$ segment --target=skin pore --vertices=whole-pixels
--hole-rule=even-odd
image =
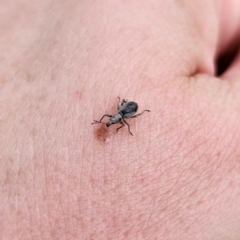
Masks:
[[[0,50],[1,54],[0,75],[0,139],[0,223],[0,239],[155,239],[178,240],[240,240],[240,58],[239,53],[221,76],[216,76],[216,59],[235,44],[239,49],[240,23],[240,2],[236,0],[228,1],[166,0],[135,1],[83,1],[24,0],[20,1],[4,1],[0,3]],[[99,119],[104,113],[115,114],[118,96],[138,103],[138,113],[149,108],[151,113],[143,114],[140,118],[128,120],[134,136],[130,135],[126,126],[116,134],[117,124],[106,129],[104,124],[91,125],[92,119]]]

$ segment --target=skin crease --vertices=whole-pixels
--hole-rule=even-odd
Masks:
[[[154,239],[177,240],[240,240],[240,232],[240,56],[233,62],[222,76],[215,77],[215,58],[228,49],[232,42],[240,36],[240,1],[195,1],[189,0],[161,1],[157,0],[143,1],[28,1],[2,1],[0,7],[0,60],[0,139],[0,239]],[[152,111],[129,121],[134,136],[130,136],[126,126],[115,133],[118,125],[112,126],[107,131],[103,125],[90,125],[93,119],[99,120],[102,114],[116,114],[117,96],[138,102],[140,112],[146,108]]]

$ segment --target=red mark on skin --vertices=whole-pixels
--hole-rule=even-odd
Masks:
[[[101,124],[101,126],[95,130],[94,134],[97,140],[100,141],[105,141],[107,135],[107,131],[108,131],[105,125],[106,124]]]
[[[81,100],[81,92],[77,90],[77,91],[74,92],[74,96],[77,100]]]

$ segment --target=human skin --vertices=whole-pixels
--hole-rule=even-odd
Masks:
[[[0,92],[0,157],[0,239],[120,239],[209,240],[240,240],[240,59],[239,55],[221,77],[216,77],[215,58],[229,48],[240,37],[240,4],[239,0],[225,1],[162,0],[138,1],[62,1],[1,1],[0,10]],[[116,114],[117,96],[139,103],[139,112],[149,108],[151,113],[145,112],[141,117],[128,120],[134,136],[130,135],[126,126],[116,133],[117,124],[107,129],[104,124],[90,125],[94,119],[99,120],[104,113]]]

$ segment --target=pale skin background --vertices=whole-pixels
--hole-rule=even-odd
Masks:
[[[223,75],[216,77],[215,58],[239,41],[240,31],[240,0],[216,1],[183,0],[115,1],[41,0],[0,1],[0,157],[0,239],[153,239],[176,240],[240,240],[240,55],[236,58]],[[117,96],[139,103],[139,112],[149,108],[152,113],[144,113],[140,118],[129,120],[134,137],[124,127],[116,134],[117,125],[111,126],[107,133],[103,125],[90,125],[94,118],[98,120],[105,113],[116,113]],[[104,133],[109,137],[103,142]]]

